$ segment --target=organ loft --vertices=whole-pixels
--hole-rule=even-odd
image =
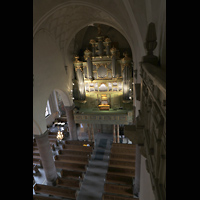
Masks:
[[[115,128],[115,124],[119,129],[119,125],[129,124],[133,124],[134,117],[133,102],[133,81],[133,62],[126,51],[123,53],[123,57],[120,57],[120,52],[112,43],[112,39],[101,35],[102,31],[98,25],[98,36],[94,39],[90,39],[90,49],[86,49],[84,52],[83,61],[79,61],[79,56],[75,56],[74,65],[76,77],[73,81],[73,96],[76,109],[74,113],[74,118],[76,123],[95,124],[112,124]]]

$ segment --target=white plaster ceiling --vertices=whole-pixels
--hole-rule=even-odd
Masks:
[[[98,10],[91,7],[80,5],[70,5],[59,9],[52,14],[40,25],[39,29],[44,29],[48,30],[55,39],[60,49],[63,53],[65,52],[65,48],[68,48],[68,44],[69,46],[71,40],[75,37],[76,33],[82,29],[86,26],[92,23],[100,23],[104,24],[111,25],[116,28],[120,31],[123,32],[118,24],[115,19],[114,19],[109,15],[103,11]]]

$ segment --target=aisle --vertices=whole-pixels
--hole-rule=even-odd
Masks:
[[[108,157],[110,153],[111,144],[112,140],[112,133],[110,134],[97,133],[95,136],[96,145],[95,145],[93,153],[82,185],[79,194],[77,198],[77,200],[101,200],[102,194],[104,191],[104,182],[105,176],[107,172],[108,162],[109,158]]]

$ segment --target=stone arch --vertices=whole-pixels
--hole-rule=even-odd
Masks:
[[[68,107],[73,105],[73,103],[72,99],[68,93],[63,91],[59,89],[54,89],[54,91],[58,92],[62,99],[64,106],[67,106]]]
[[[33,135],[41,135],[42,133],[41,129],[36,121],[33,119]]]
[[[64,102],[67,105],[71,105],[70,99],[68,94],[68,87],[67,89],[69,79],[67,77],[64,65],[63,58],[59,49],[54,39],[50,33],[46,30],[43,29],[36,33],[33,43],[33,72],[34,76],[33,97],[33,118],[38,125],[33,127],[39,127],[39,131],[35,131],[38,133],[44,133],[46,130],[46,122],[44,114],[45,109],[48,98],[52,91],[56,88],[60,92]]]

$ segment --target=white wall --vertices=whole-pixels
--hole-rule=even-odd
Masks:
[[[60,52],[58,47],[51,35],[44,29],[37,32],[33,40],[33,72],[34,76],[33,99],[33,118],[41,130],[43,134],[46,130],[46,122],[44,113],[46,107],[46,103],[51,93],[54,89],[58,89],[66,94],[67,94],[67,79],[71,78],[68,77],[65,71],[63,59]],[[66,98],[65,103],[66,106],[71,106],[72,102]]]
[[[154,194],[152,189],[150,177],[150,174],[147,172],[146,167],[145,161],[146,159],[145,157],[141,155],[141,163],[140,180],[140,192],[139,199],[142,200],[155,200]]]

